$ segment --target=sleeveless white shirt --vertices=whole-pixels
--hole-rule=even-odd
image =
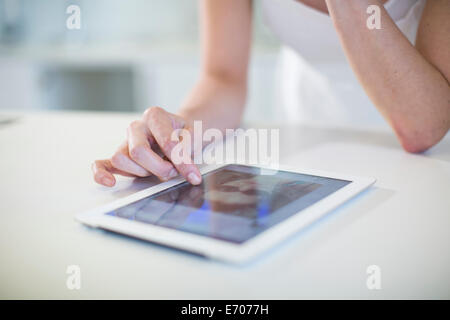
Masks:
[[[290,122],[300,122],[338,126],[359,126],[363,127],[378,126],[387,126],[384,121],[363,90],[347,61],[330,17],[325,14],[294,0],[263,0],[263,13],[266,23],[281,40],[284,46],[281,51],[277,69],[276,84],[278,108],[276,112],[279,116],[279,120]],[[385,5],[386,10],[409,41],[414,44],[419,23],[426,0],[388,0]]]

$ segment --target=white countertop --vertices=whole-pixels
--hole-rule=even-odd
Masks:
[[[112,190],[94,184],[91,178],[90,165],[93,159],[107,157],[124,138],[127,123],[137,116],[128,114],[68,113],[22,114],[15,122],[0,121],[0,216],[0,298],[106,298],[197,299],[396,298],[450,298],[450,136],[424,155],[413,155],[403,152],[391,132],[299,127],[281,127],[281,163],[378,178],[376,185],[248,266],[236,267],[160,246],[107,232],[86,228],[73,220],[76,213],[127,195],[151,185],[149,179],[134,181],[124,178]],[[81,290],[68,290],[66,286],[66,267],[75,264],[81,267]],[[368,290],[366,267],[377,264],[381,270],[382,290]]]

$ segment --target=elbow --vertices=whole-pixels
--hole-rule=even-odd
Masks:
[[[421,141],[415,140],[408,138],[399,138],[401,144],[404,150],[409,153],[417,154],[422,153],[426,151],[434,145],[436,143],[432,143],[425,141]]]
[[[406,152],[415,154],[422,153],[426,151],[438,143],[445,135],[448,130],[437,130],[433,126],[425,127],[421,127],[409,125],[394,123],[394,130],[402,147]]]

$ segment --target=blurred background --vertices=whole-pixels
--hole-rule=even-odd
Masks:
[[[198,1],[192,0],[0,0],[0,110],[79,110],[140,112],[153,105],[161,106],[172,112],[176,111],[198,76],[200,56],[199,45]],[[250,71],[250,88],[248,104],[245,117],[264,122],[269,122],[277,117],[271,107],[275,102],[273,86],[280,44],[264,25],[259,1],[254,1],[254,32],[252,57]],[[66,21],[70,15],[65,11],[69,5],[78,5],[81,10],[81,29],[71,29],[66,28]]]

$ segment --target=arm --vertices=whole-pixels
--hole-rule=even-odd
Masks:
[[[426,5],[418,32],[416,47],[412,46],[390,17],[379,0],[360,0],[356,1],[338,0],[326,0],[327,6],[349,61],[359,80],[369,97],[394,130],[404,149],[410,152],[422,152],[439,142],[450,129],[450,39],[448,35],[450,30],[450,0],[429,0]],[[369,30],[366,26],[366,8],[372,4],[377,4],[381,9],[381,29]]]
[[[251,28],[252,4],[250,0],[233,0],[221,1],[201,0],[200,12],[202,27],[202,52],[203,58],[200,79],[178,113],[189,120],[203,120],[203,128],[209,128],[214,127],[222,130],[235,127],[239,124],[244,108],[247,90],[247,73],[251,39]]]

